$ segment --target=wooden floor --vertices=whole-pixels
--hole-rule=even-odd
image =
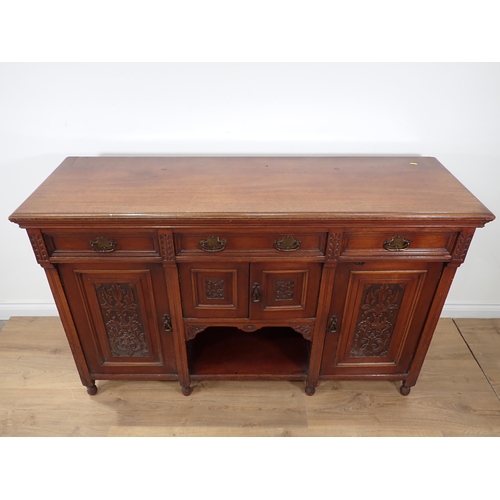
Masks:
[[[441,319],[418,382],[408,397],[402,397],[398,391],[399,382],[322,382],[313,397],[306,397],[302,382],[237,382],[223,381],[198,383],[190,397],[183,397],[178,382],[138,382],[98,381],[99,392],[95,397],[88,396],[78,377],[59,318],[55,317],[12,317],[0,332],[0,436],[500,436],[500,320],[462,320]]]

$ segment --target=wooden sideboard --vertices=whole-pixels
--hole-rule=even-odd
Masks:
[[[433,157],[69,157],[9,218],[27,230],[38,263],[44,268],[83,384],[91,395],[97,394],[96,379],[179,380],[184,395],[190,395],[193,381],[208,379],[261,379],[304,380],[306,394],[313,395],[320,379],[381,379],[402,381],[400,392],[406,396],[416,382],[456,269],[463,263],[475,230],[495,217]]]

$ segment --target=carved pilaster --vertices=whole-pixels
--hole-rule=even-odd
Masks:
[[[48,253],[43,236],[40,230],[29,229],[28,232],[29,237],[37,262],[43,267],[52,267],[50,263]]]
[[[474,230],[467,230],[461,232],[458,238],[453,255],[452,262],[458,265],[464,262],[471,242],[474,234]]]
[[[175,255],[174,248],[173,239],[171,231],[166,231],[164,232],[160,232],[159,234],[160,254],[163,261],[168,262],[175,262]]]
[[[326,258],[327,262],[330,261],[334,261],[334,262],[338,261],[340,254],[341,243],[342,237],[342,233],[331,232],[329,235],[328,240],[326,254]]]

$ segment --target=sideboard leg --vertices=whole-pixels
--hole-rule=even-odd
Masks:
[[[193,388],[189,386],[185,387],[183,385],[182,390],[182,394],[185,396],[189,396],[192,392]]]
[[[315,394],[315,387],[309,386],[307,385],[305,389],[305,391],[306,395],[311,396]]]
[[[93,382],[92,385],[88,386],[86,386],[87,388],[87,393],[92,396],[96,395],[97,393],[97,386],[96,386],[94,381],[91,382]]]
[[[401,395],[405,396],[409,395],[411,389],[412,388],[406,385],[406,381],[404,381],[400,388],[400,391]]]

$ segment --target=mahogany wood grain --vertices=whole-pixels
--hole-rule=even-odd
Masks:
[[[169,293],[168,295],[171,314],[171,318],[173,333],[173,337],[179,377],[179,381],[181,385],[183,394],[188,396],[191,392],[191,385],[188,365],[186,345],[184,335],[184,324],[181,303],[181,295],[179,287],[179,274],[176,266],[164,263],[165,280]]]
[[[282,259],[287,257],[293,259],[300,257],[324,256],[326,233],[310,233],[307,228],[303,228],[281,226],[270,233],[261,234],[245,230],[241,232],[232,232],[228,233],[227,228],[213,227],[207,227],[203,233],[184,230],[175,232],[177,256],[190,256],[198,259],[211,257],[210,252],[204,251],[199,242],[205,240],[210,235],[214,235],[225,242],[223,250],[218,251],[217,257],[237,257],[243,254],[250,257],[259,256],[273,257]],[[289,235],[298,242],[298,248],[290,251],[280,250],[276,243]]]
[[[33,219],[54,221],[81,217],[98,220],[125,219],[132,222],[137,219],[222,219],[258,217],[289,217],[301,219],[370,219],[385,218],[419,220],[437,219],[492,220],[494,216],[434,158],[422,157],[147,157],[70,157],[65,160],[48,178],[14,213],[10,220],[22,223]]]
[[[68,304],[68,300],[65,291],[62,286],[59,274],[56,269],[52,267],[47,267],[45,271],[50,288],[54,298],[59,315],[61,321],[79,374],[83,385],[89,390],[93,390],[95,384],[95,380],[91,375],[83,351],[79,334],[76,327]]]
[[[401,251],[393,251],[391,258],[395,259],[413,257],[425,257],[427,261],[434,260],[438,261],[451,260],[451,253],[457,236],[457,232],[429,231],[423,228],[414,229],[402,228],[398,228],[397,232],[388,230],[374,232],[369,230],[365,231],[349,232],[345,235],[345,246],[341,253],[340,260],[349,259],[369,259],[375,257],[383,257],[387,255],[388,250],[384,247],[384,243],[389,241],[396,236],[401,236],[404,240],[408,242],[408,247]]]
[[[331,317],[329,316],[330,303],[334,287],[336,265],[329,265],[325,264],[323,270],[321,279],[319,296],[321,299],[318,304],[317,315],[317,319],[312,340],[310,360],[306,387],[305,391],[307,395],[313,395],[318,382],[322,359],[324,352],[324,347],[326,330]]]

